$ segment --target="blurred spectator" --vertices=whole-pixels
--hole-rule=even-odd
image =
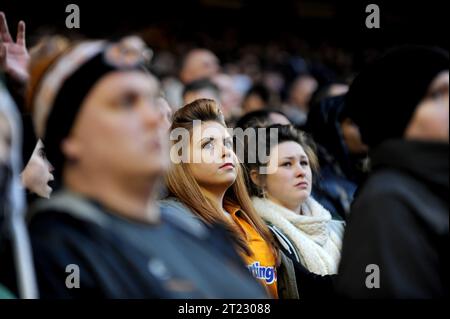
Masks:
[[[27,190],[27,203],[29,204],[39,197],[49,198],[51,191],[48,182],[54,179],[51,173],[52,167],[46,158],[42,141],[37,140],[32,122],[31,117],[24,108],[25,100],[24,102],[25,89],[28,82],[29,76],[27,68],[29,61],[29,55],[25,43],[25,23],[20,21],[17,39],[16,43],[12,42],[11,38],[7,29],[6,20],[2,13],[0,17],[3,30],[3,36],[7,41],[1,45],[4,52],[1,55],[0,59],[4,59],[1,63],[2,67],[5,71],[13,89],[16,89],[20,96],[15,96],[16,101],[20,103],[19,108],[21,111],[23,134],[22,158],[24,162],[24,167],[21,176],[23,185]]]
[[[25,199],[19,176],[22,166],[20,144],[21,146],[21,128],[20,117],[12,99],[6,90],[2,82],[0,82],[0,261],[0,288],[7,296],[11,297],[9,291],[14,291],[15,295],[24,298],[37,298],[38,296],[29,239],[24,220],[25,208]]]
[[[196,80],[186,84],[183,91],[183,106],[201,98],[211,99],[220,102],[220,92],[218,86],[209,79],[202,79]]]
[[[264,110],[254,111],[246,114],[240,118],[237,122],[235,126],[237,128],[241,128],[245,130],[252,127],[264,127],[275,124],[285,125],[289,125],[291,124],[287,117],[280,111],[276,110],[268,109],[262,109]]]
[[[50,198],[52,190],[48,183],[54,180],[52,173],[53,167],[47,159],[42,141],[39,139],[24,169],[21,174],[22,183],[27,190],[27,202],[30,203],[34,200],[30,199],[35,196],[45,198]]]
[[[244,98],[242,105],[242,109],[244,114],[255,111],[261,110],[268,107],[270,102],[270,92],[266,86],[262,84],[256,84],[249,89]]]
[[[287,103],[283,107],[283,112],[293,121],[295,125],[300,126],[304,125],[306,121],[309,110],[309,106],[310,100],[314,92],[318,88],[318,83],[312,75],[304,74],[297,77],[291,84],[289,88],[288,99]]]
[[[222,73],[218,73],[211,78],[212,82],[216,84],[219,89],[220,95],[220,105],[226,121],[227,123],[231,120],[241,115],[241,108],[240,108],[242,97],[236,86],[232,77],[226,74]]]
[[[449,296],[449,197],[449,52],[434,48],[407,46],[392,50],[362,71],[355,79],[346,97],[346,113],[360,127],[362,140],[370,147],[371,171],[353,204],[343,244],[343,252],[339,272],[339,289],[344,296],[356,298],[443,298]]]
[[[193,81],[205,78],[209,78],[213,76],[219,72],[220,68],[220,64],[218,59],[216,55],[210,51],[206,49],[193,49],[187,53],[183,60],[180,73],[180,77],[181,81],[185,84]]]
[[[162,89],[164,93],[165,97],[171,108],[174,111],[181,107],[183,103],[182,97],[183,85],[178,77],[177,62],[175,55],[172,53],[167,51],[163,51],[156,54],[151,64],[151,70],[157,75],[160,80]]]

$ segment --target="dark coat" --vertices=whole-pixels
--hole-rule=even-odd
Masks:
[[[283,232],[275,226],[269,224],[268,226],[278,243],[280,249],[281,263],[278,269],[278,292],[281,299],[302,299],[304,300],[331,299],[336,297],[335,286],[334,288],[336,275],[319,275],[311,272],[303,265],[301,257],[297,252],[295,246]]]
[[[30,216],[29,229],[41,298],[215,298],[266,298],[266,293],[244,266],[239,256],[231,249],[224,249],[231,246],[223,230],[217,227],[209,229],[177,213],[167,209],[161,211],[161,221],[156,224],[147,224],[122,218],[112,213],[96,202],[65,192],[56,194],[49,200],[39,202]],[[79,288],[67,288],[67,279],[73,285],[76,281],[68,275],[76,273],[67,265],[76,265],[79,270]]]
[[[344,237],[342,256],[339,270],[338,289],[343,296],[357,298],[427,298],[448,296],[449,283],[448,279],[449,229],[449,203],[448,199],[449,185],[449,144],[418,142],[400,140],[388,140],[380,145],[371,153],[372,171],[354,202]],[[367,265],[376,265],[379,270],[379,288],[370,288],[366,287],[366,278],[370,287],[377,281],[373,276],[376,272]]]

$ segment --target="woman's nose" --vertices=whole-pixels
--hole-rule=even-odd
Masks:
[[[52,172],[55,170],[53,165],[47,160],[48,171],[51,173]]]
[[[222,144],[222,158],[226,158],[231,157],[232,152],[231,149],[224,144]]]
[[[305,176],[306,170],[301,166],[303,165],[297,164],[296,167],[296,172],[295,170],[296,177],[301,177]]]

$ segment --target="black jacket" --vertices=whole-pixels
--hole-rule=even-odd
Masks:
[[[47,201],[41,201],[30,216],[29,229],[41,298],[265,298],[266,294],[263,289],[250,274],[237,254],[230,248],[231,244],[225,234],[218,227],[209,229],[167,209],[161,212],[161,222],[154,225],[146,224],[125,219],[113,214],[97,203],[67,192],[60,192]],[[72,287],[76,282],[71,274],[76,274],[73,269],[74,264],[79,270],[79,288],[67,288],[67,280]],[[220,241],[222,249],[218,250]]]
[[[372,166],[373,170],[354,202],[344,237],[341,263],[339,270],[338,286],[342,296],[358,298],[427,298],[448,296],[449,212],[448,194],[449,190],[449,144],[417,142],[401,140],[390,140],[379,145],[371,154]],[[375,268],[365,268],[369,265],[376,265],[379,270],[379,288],[367,288],[372,287],[377,283]]]
[[[294,245],[286,235],[274,225],[268,224],[269,228],[277,241],[281,258],[281,263],[277,270],[278,272],[278,294],[281,299],[324,300],[322,299],[331,299],[336,297],[335,287],[335,281],[336,275],[321,275],[310,272],[303,264],[301,257],[298,253]]]

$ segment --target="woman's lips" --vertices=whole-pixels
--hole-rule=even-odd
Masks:
[[[294,186],[297,188],[303,189],[307,189],[308,185],[308,183],[306,182],[300,182]]]
[[[223,165],[218,168],[220,169],[231,169],[235,167],[234,164],[230,163],[227,163],[223,164]]]

